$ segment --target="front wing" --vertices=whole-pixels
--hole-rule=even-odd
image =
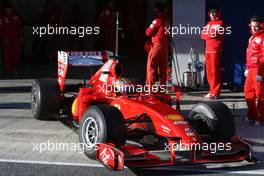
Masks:
[[[101,163],[108,168],[112,170],[123,170],[125,166],[132,168],[146,168],[166,166],[172,166],[189,165],[200,164],[219,163],[238,162],[247,161],[253,163],[260,162],[252,156],[252,148],[250,144],[243,140],[239,138],[234,138],[231,142],[232,151],[225,152],[221,152],[211,153],[208,151],[189,151],[187,158],[181,158],[171,147],[169,151],[161,151],[161,153],[157,152],[152,152],[143,148],[128,145],[117,148],[112,144],[98,144],[97,156],[97,160]],[[162,153],[163,155],[159,155]]]

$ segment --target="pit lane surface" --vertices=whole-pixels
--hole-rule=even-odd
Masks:
[[[61,123],[57,121],[38,121],[32,118],[30,107],[30,88],[32,80],[1,80],[0,83],[0,175],[124,175],[173,175],[206,175],[210,174],[215,175],[264,175],[264,164],[242,166],[246,163],[226,164],[222,164],[203,166],[173,167],[133,170],[127,169],[123,172],[113,172],[103,167],[95,161],[89,160],[78,147],[78,135],[72,130],[66,127]],[[264,161],[264,127],[251,126],[241,121],[245,113],[245,104],[242,93],[233,93],[226,91],[222,100],[225,103],[231,108],[235,117],[237,129],[237,134],[251,141],[254,145],[254,153],[256,157]],[[190,93],[183,98],[182,105],[183,113],[187,114],[191,107],[200,101],[204,100],[202,96],[203,91],[196,93]],[[66,145],[64,148],[56,146],[56,144]],[[41,150],[41,146],[46,146],[46,149]],[[226,166],[233,166],[231,168]]]

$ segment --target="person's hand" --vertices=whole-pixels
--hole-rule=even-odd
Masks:
[[[248,73],[248,69],[246,69],[244,73],[244,76],[247,77]]]
[[[256,77],[256,81],[261,82],[262,82],[262,76],[258,75]]]
[[[121,39],[124,39],[125,37],[125,33],[122,32],[121,35]]]

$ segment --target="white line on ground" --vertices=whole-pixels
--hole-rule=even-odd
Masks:
[[[218,170],[211,169],[209,170],[195,169],[185,168],[187,169],[180,168],[163,168],[162,170],[164,169],[165,172],[165,170],[170,171],[185,171],[192,172],[207,173],[211,173],[211,174],[215,173],[215,174],[217,173],[222,174],[220,173],[225,174],[231,174],[248,175],[264,175],[264,169],[260,169],[247,171],[240,171],[224,170],[220,170],[216,169]]]
[[[182,171],[206,173],[218,173],[233,174],[258,175],[264,175],[264,169],[261,169],[249,171],[241,171],[223,170],[211,170],[213,169],[208,170],[192,169],[188,168],[187,170],[183,168],[169,168],[163,167],[162,170],[165,171]],[[34,164],[51,165],[68,166],[72,166],[91,167],[97,167],[101,168],[105,166],[98,164],[93,164],[75,163],[60,162],[42,161],[38,161],[20,160],[4,159],[0,159],[0,162],[10,163],[29,164]],[[159,168],[155,168],[153,169],[157,169]],[[159,169],[161,169],[160,167]]]
[[[22,160],[18,160],[4,159],[0,159],[0,162],[14,163],[25,164],[38,164],[49,165],[53,165],[70,166],[75,166],[92,167],[104,167],[103,165],[97,164],[92,164],[76,163],[60,162],[43,161],[36,161]]]

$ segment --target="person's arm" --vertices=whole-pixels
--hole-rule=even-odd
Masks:
[[[259,76],[263,76],[264,74],[264,37],[262,37],[262,42],[260,46],[260,50],[259,61],[259,65],[258,74]]]
[[[210,32],[213,33],[211,34],[211,38],[214,38],[223,39],[225,32],[224,24],[222,20],[219,24],[216,24],[216,26],[214,30]]]
[[[0,39],[2,37],[3,29],[3,20],[4,19],[0,18]]]
[[[16,14],[15,17],[16,18],[17,18],[16,24],[17,22],[16,27],[18,29],[16,29],[19,36],[20,36],[20,40],[23,41],[23,27],[22,20],[20,16]]]
[[[203,29],[201,33],[201,39],[206,40],[207,40],[211,38],[210,29],[210,24],[207,24],[207,25],[203,27]]]
[[[149,27],[148,29],[147,27],[146,34],[146,35],[150,37],[154,35],[155,35],[155,34],[160,26],[161,22],[161,20],[159,19],[155,19]]]

